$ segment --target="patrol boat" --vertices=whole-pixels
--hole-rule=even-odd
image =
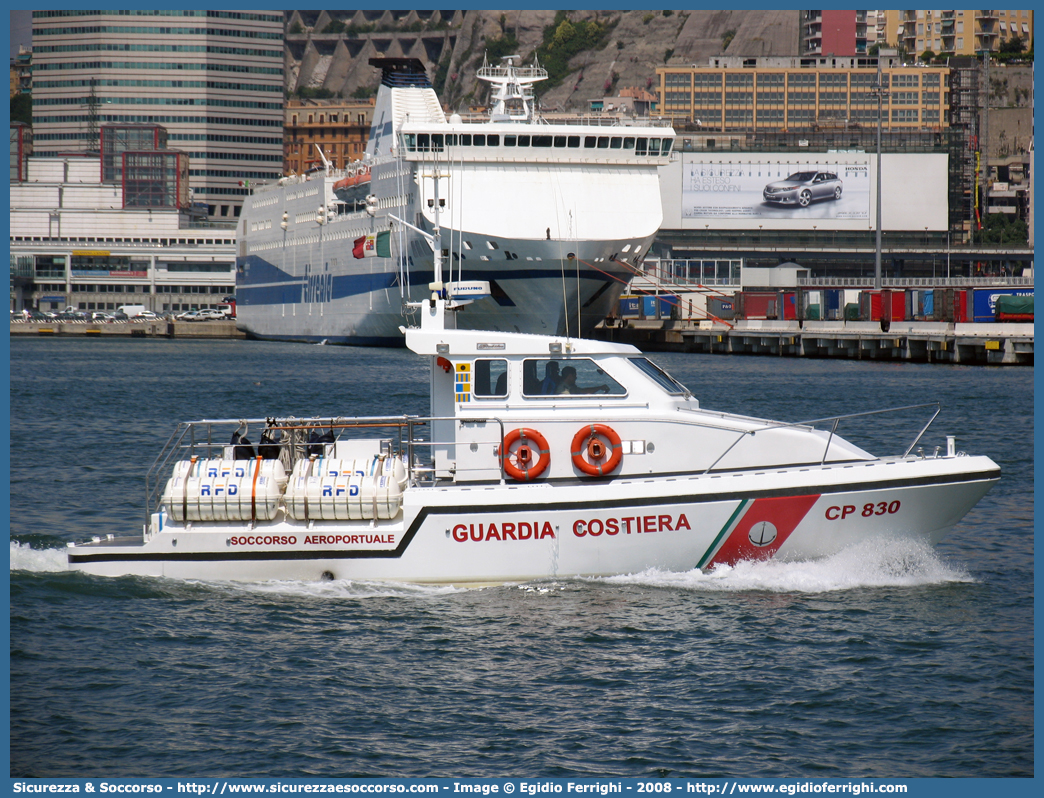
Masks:
[[[290,418],[205,420],[179,424],[146,478],[148,502],[142,534],[68,544],[69,566],[98,576],[139,575],[216,580],[366,580],[473,585],[631,573],[651,569],[682,571],[768,558],[820,558],[862,541],[912,539],[934,544],[952,530],[1001,476],[991,458],[958,453],[952,436],[926,455],[922,440],[939,409],[930,418],[901,455],[875,456],[837,434],[851,416],[787,423],[704,409],[688,389],[629,345],[554,336],[454,329],[453,317],[468,300],[447,298],[448,288],[435,280],[430,298],[414,305],[420,325],[403,330],[408,349],[430,359],[431,416]],[[256,446],[248,441],[250,427],[264,430]]]

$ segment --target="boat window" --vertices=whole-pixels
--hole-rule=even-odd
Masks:
[[[485,134],[475,134],[473,137],[474,146],[485,146],[486,143],[485,138],[486,138]]]
[[[466,146],[471,146],[472,142],[472,138],[471,134],[460,134],[460,141],[461,145]]]
[[[418,146],[418,150],[423,151],[429,150],[430,146],[430,134],[418,134],[417,139]]]
[[[670,153],[674,140],[666,137],[663,141],[662,147],[661,154],[665,156],[670,154]]]
[[[617,136],[615,136],[610,138],[610,149],[621,149],[622,138]]]
[[[486,136],[487,140],[487,146],[499,146],[500,142],[500,138],[499,134],[490,134]]]
[[[457,134],[446,134],[446,146],[457,146]]]
[[[635,144],[635,137],[624,137],[623,142],[623,148],[629,150],[634,148]]]
[[[519,135],[518,137],[519,147],[527,146],[526,147],[530,146],[530,135]]]
[[[491,398],[501,398],[506,397],[508,392],[507,383],[507,361],[503,359],[480,359],[475,361],[474,368],[474,375],[473,392],[476,397]]]
[[[580,136],[569,136],[567,140],[568,144],[566,145],[570,148],[579,148],[580,144]]]
[[[597,137],[593,136],[585,136],[584,141],[584,148],[594,148],[596,145]]]
[[[504,146],[512,147],[516,146],[517,142],[517,135],[505,135],[504,140]]]
[[[656,156],[659,154],[661,141],[659,138],[650,138],[648,145],[648,156]]]
[[[644,156],[646,153],[647,143],[647,139],[643,138],[637,138],[635,148],[636,155]]]
[[[636,357],[629,360],[668,393],[675,394],[685,394],[689,393],[685,387],[661,368],[647,359],[642,357]]]
[[[548,135],[535,135],[532,139],[532,147],[552,147],[552,136]],[[558,139],[563,137],[554,137]]]
[[[526,396],[535,397],[545,396],[572,397],[597,394],[601,395],[622,396],[627,394],[625,388],[599,367],[595,361],[587,358],[552,358],[548,359],[528,359],[523,362],[523,392]]]
[[[405,146],[408,151],[416,151],[416,134],[404,134],[404,142]]]
[[[599,149],[603,149],[608,148],[609,138],[608,136],[598,136],[597,146]]]
[[[566,136],[554,136],[554,147],[559,148],[564,148],[566,145]]]
[[[432,134],[432,147],[433,151],[440,152],[443,150],[443,134]]]

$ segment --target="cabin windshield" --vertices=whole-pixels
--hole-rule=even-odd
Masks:
[[[527,396],[562,396],[566,397],[596,394],[623,396],[627,393],[626,389],[599,367],[594,360],[587,358],[552,358],[548,359],[526,359],[523,363],[523,394]]]
[[[683,385],[672,377],[664,370],[644,357],[636,357],[629,360],[645,374],[652,379],[662,388],[670,394],[689,394],[688,389]]]

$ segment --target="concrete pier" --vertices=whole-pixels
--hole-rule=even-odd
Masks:
[[[598,326],[595,337],[635,345],[647,350],[666,350],[710,353],[885,360],[962,364],[1001,365],[1033,365],[1034,324],[1030,323],[992,323],[892,322],[885,331],[879,322],[745,320],[732,323],[659,320],[629,320],[618,326]]]
[[[246,339],[246,334],[236,329],[235,320],[221,320],[197,322],[170,321],[164,320],[99,322],[83,321],[26,321],[13,319],[10,324],[11,336],[114,337],[170,338],[187,339]]]

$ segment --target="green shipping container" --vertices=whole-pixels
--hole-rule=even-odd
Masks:
[[[847,321],[858,321],[860,317],[859,308],[859,303],[846,303],[844,310],[844,319]]]

